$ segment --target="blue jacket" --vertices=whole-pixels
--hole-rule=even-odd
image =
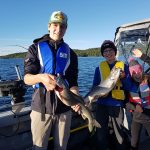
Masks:
[[[59,49],[63,44],[64,46],[66,45],[63,40],[63,39],[58,43],[56,43],[48,37],[50,36],[48,35],[44,35],[44,36],[38,39],[34,40],[34,43],[30,46],[24,61],[24,74],[37,74],[42,71],[47,72],[48,71],[52,72],[52,74],[53,74],[57,73],[54,71],[56,66],[54,66],[54,67],[51,71],[46,69],[45,71],[43,69],[45,68],[42,68],[39,54],[38,47],[39,43],[44,42],[48,43],[45,46],[47,47],[48,45],[48,49],[52,50],[54,60],[47,63],[51,63],[56,61],[56,58],[59,58],[55,55],[61,50]],[[70,62],[67,68],[63,67],[62,72],[64,69],[65,71],[65,79],[68,81],[69,87],[70,88],[74,86],[78,86],[77,80],[78,78],[78,60],[77,56],[73,50],[69,48],[70,52]],[[51,114],[53,111],[53,103],[55,103],[56,99],[53,91],[51,91],[45,93],[45,110],[47,114]],[[34,93],[32,97],[32,104],[31,106],[32,110],[36,111],[41,112],[41,102],[39,89],[38,88],[34,90]],[[71,108],[63,104],[59,99],[57,105],[55,112],[55,114],[59,114],[67,111]],[[47,60],[50,60],[51,56],[46,53],[47,58],[48,56]],[[66,54],[58,53],[62,56],[61,59],[66,56]],[[67,63],[63,63],[65,64],[64,66],[66,66]],[[66,62],[69,62],[68,59]],[[48,64],[51,66],[53,65]],[[46,61],[45,64],[46,66]],[[54,63],[55,64],[58,62]]]
[[[56,53],[56,55],[55,57],[51,48],[48,43],[44,41],[45,42],[40,42],[38,45],[38,53],[40,62],[41,70],[40,68],[40,73],[46,73],[55,75],[59,73],[60,75],[65,76],[65,73],[70,63],[70,50],[69,46],[65,43],[62,43],[58,49]],[[39,84],[36,84],[36,85],[32,87],[37,88],[39,87]]]

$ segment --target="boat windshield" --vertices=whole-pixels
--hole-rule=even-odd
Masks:
[[[119,51],[119,55],[123,55],[126,59],[128,59],[130,55],[132,50],[136,48],[137,48],[141,49],[143,53],[146,53],[150,50],[147,50],[149,37],[149,32],[148,28],[143,28],[145,29],[128,30],[120,32],[120,35],[117,42],[117,45],[116,45]]]

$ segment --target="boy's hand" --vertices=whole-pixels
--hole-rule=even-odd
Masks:
[[[79,115],[81,113],[81,109],[80,104],[79,106],[78,104],[70,107],[76,112],[78,112]]]
[[[138,112],[142,113],[143,111],[142,107],[138,104],[137,103],[135,110],[137,112]]]
[[[121,69],[120,75],[120,79],[125,78],[125,76],[126,76],[124,71],[122,70]]]

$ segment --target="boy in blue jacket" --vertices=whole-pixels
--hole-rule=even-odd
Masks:
[[[131,59],[129,62],[129,68],[130,74],[132,78],[132,87],[129,96],[129,98],[130,104],[131,102],[134,107],[134,111],[132,113],[133,116],[131,126],[131,149],[134,150],[138,149],[138,146],[140,138],[140,134],[142,126],[146,128],[148,134],[150,137],[150,83],[149,76],[143,74],[143,69],[141,65],[139,64],[137,60]]]

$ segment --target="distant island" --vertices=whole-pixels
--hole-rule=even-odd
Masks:
[[[76,56],[83,57],[88,57],[93,56],[97,57],[101,56],[100,52],[100,48],[88,48],[90,49],[83,50],[73,49],[76,54],[78,55]],[[7,58],[5,59],[10,58],[24,58],[25,57],[27,52],[23,52],[21,53],[15,53],[3,56],[0,56],[0,58]]]

